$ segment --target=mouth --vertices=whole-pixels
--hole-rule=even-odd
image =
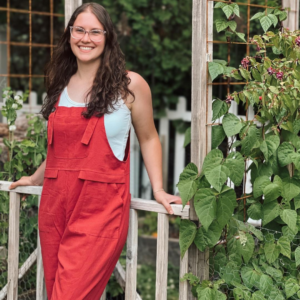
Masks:
[[[87,52],[85,51],[90,51],[94,49],[93,47],[83,46],[78,46],[80,50],[84,51]]]

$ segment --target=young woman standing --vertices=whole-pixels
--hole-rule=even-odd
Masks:
[[[48,121],[48,147],[47,158],[31,177],[23,177],[18,181],[11,184],[11,188],[23,185],[43,185],[43,189],[39,211],[39,228],[48,300],[94,300],[100,298],[124,246],[127,237],[130,202],[129,183],[129,144],[130,126],[132,122],[139,141],[143,157],[157,202],[163,204],[167,211],[172,214],[170,203],[181,203],[181,198],[165,193],[162,187],[162,154],[160,142],[153,121],[151,93],[148,85],[142,77],[136,73],[126,71],[124,56],[119,47],[113,25],[107,12],[100,4],[88,3],[76,8],[46,70],[47,96],[41,112]]]

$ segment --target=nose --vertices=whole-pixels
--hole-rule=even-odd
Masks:
[[[90,42],[91,41],[89,35],[88,31],[87,33],[86,31],[85,33],[81,40],[82,41]]]

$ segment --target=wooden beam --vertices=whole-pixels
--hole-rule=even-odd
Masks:
[[[20,201],[20,194],[13,192],[10,193],[9,214],[9,225],[8,248],[8,279],[7,300],[14,300],[18,299],[18,280],[19,270],[18,266],[19,262],[19,223]]]
[[[78,6],[82,5],[82,0],[65,0],[65,27],[66,27],[73,13]]]
[[[283,26],[288,28],[292,31],[298,30],[299,28],[299,0],[282,0],[282,7],[285,8],[290,8],[290,10],[288,13],[288,19],[283,22]]]

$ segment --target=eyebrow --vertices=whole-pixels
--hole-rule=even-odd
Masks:
[[[102,30],[104,29],[98,28],[93,28],[90,30]],[[80,26],[75,26],[73,27],[78,27],[84,29],[86,29],[84,27]]]

